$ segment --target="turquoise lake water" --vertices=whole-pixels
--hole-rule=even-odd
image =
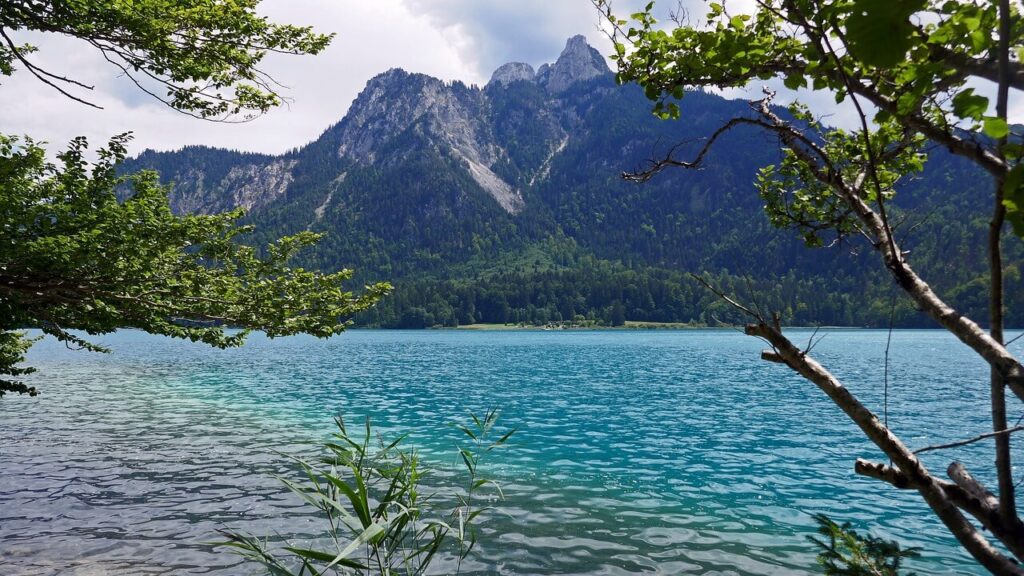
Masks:
[[[271,475],[289,470],[272,449],[299,453],[331,431],[336,413],[354,422],[368,416],[388,435],[405,433],[441,471],[456,468],[452,447],[459,437],[448,424],[492,406],[502,409],[502,424],[520,428],[509,448],[494,454],[486,471],[501,482],[508,498],[483,526],[482,540],[463,573],[496,574],[814,574],[813,515],[819,512],[924,550],[912,567],[922,573],[981,574],[914,493],[899,491],[852,473],[856,457],[882,458],[820,391],[780,366],[759,361],[760,342],[729,330],[687,331],[353,331],[326,341],[300,337],[272,340],[255,335],[242,349],[222,351],[127,330],[97,339],[115,351],[109,355],[72,351],[50,340],[39,343],[29,354],[40,396],[0,399],[0,572],[7,574],[258,574],[230,554],[207,547],[220,528],[287,536],[307,534],[317,527]],[[890,425],[913,447],[969,437],[989,429],[986,367],[943,331],[896,331],[893,336],[889,413]],[[879,413],[883,402],[884,331],[835,330],[815,350],[815,356]],[[988,483],[992,446],[982,444],[930,456],[926,462],[939,471],[955,456]],[[805,340],[811,332],[793,331],[794,341]]]

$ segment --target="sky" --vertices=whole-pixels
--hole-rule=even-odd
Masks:
[[[312,141],[341,118],[369,79],[393,67],[472,84],[485,85],[494,69],[508,61],[523,61],[535,66],[555,60],[571,35],[582,34],[606,55],[612,47],[598,27],[599,17],[589,0],[264,0],[259,11],[279,23],[313,25],[318,32],[337,34],[329,49],[317,56],[268,56],[262,68],[287,87],[284,92],[291,102],[245,124],[220,124],[194,119],[172,110],[138,90],[118,74],[92,48],[72,39],[50,35],[20,33],[14,40],[39,46],[34,62],[52,72],[95,85],[93,92],[75,92],[104,107],[99,111],[70,100],[23,71],[0,79],[0,133],[26,134],[60,149],[74,136],[85,135],[93,145],[106,142],[112,135],[133,131],[132,154],[146,149],[171,150],[187,145],[198,144],[269,153],[280,153]]]
[[[264,0],[259,11],[276,22],[314,26],[318,32],[337,34],[329,49],[316,56],[268,55],[262,68],[287,87],[288,104],[245,124],[222,124],[194,119],[172,110],[135,88],[127,78],[119,77],[94,49],[73,39],[39,34],[16,34],[14,40],[39,46],[34,63],[56,74],[67,75],[96,87],[92,92],[78,92],[104,108],[99,111],[68,99],[23,71],[0,79],[0,134],[26,134],[48,143],[49,150],[62,149],[72,137],[85,135],[94,146],[106,142],[111,136],[130,131],[135,135],[130,154],[146,149],[173,150],[188,145],[204,145],[277,154],[315,140],[326,128],[340,120],[369,79],[393,67],[483,86],[495,68],[509,61],[527,62],[535,67],[555,60],[569,37],[581,33],[603,54],[611,53],[611,45],[599,26],[600,18],[589,0]],[[799,96],[816,110],[830,110],[829,123],[852,127],[857,117],[849,106],[836,108],[829,94],[803,92]],[[760,85],[724,93],[728,97],[759,98]],[[642,0],[615,0],[616,13],[627,14]],[[685,0],[692,14],[703,14],[706,5],[699,0]],[[775,82],[780,94],[777,102],[784,104],[794,96]],[[1024,106],[1014,106],[1011,116],[1016,121],[1024,116]],[[728,5],[739,10],[748,0],[735,0]],[[676,6],[676,1],[662,1],[663,10]]]

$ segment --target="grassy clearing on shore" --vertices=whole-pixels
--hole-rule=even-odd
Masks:
[[[626,321],[624,326],[620,327],[627,329],[687,329],[708,328],[704,325],[683,323],[653,322],[630,321]]]
[[[513,324],[474,323],[476,324],[459,325],[453,329],[461,330],[474,330],[483,331],[506,330],[539,330],[543,328],[539,326],[525,326]]]

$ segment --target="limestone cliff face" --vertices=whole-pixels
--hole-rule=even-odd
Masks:
[[[432,128],[439,129],[438,133],[449,145],[465,150],[473,149],[483,152],[487,138],[483,127],[473,123],[484,103],[480,90],[471,89],[460,83],[447,84],[440,80],[421,74],[412,74],[400,69],[392,69],[372,79],[353,103],[348,114],[339,125],[339,156],[370,163],[389,160],[377,156],[383,144],[400,135],[412,126],[425,123]]]
[[[248,213],[257,210],[273,202],[284,195],[288,187],[293,182],[292,170],[298,161],[292,160],[278,160],[262,166],[251,165],[235,166],[231,168],[226,176],[219,184],[222,189],[229,193],[235,205],[244,208]]]
[[[508,120],[494,113],[503,96],[502,91],[519,82],[533,83],[555,98],[576,83],[611,74],[601,55],[586,43],[584,37],[576,36],[569,40],[564,51],[553,65],[545,65],[540,75],[528,64],[514,62],[498,67],[484,90],[458,82],[448,83],[420,74],[411,74],[399,69],[393,69],[372,79],[350,108],[348,115],[337,127],[338,156],[360,163],[378,165],[399,163],[404,159],[392,143],[411,131],[462,162],[470,177],[508,213],[517,213],[525,206],[521,188],[524,183],[535,183],[543,174],[553,155],[564,148],[566,135],[557,116],[558,102],[550,102],[532,111],[530,117],[519,118],[519,123],[541,124],[534,134],[540,134],[544,142],[530,143],[547,149],[544,161],[531,166],[516,166],[516,170],[501,170],[513,163],[514,151],[509,147],[522,143],[506,137],[516,130],[503,130],[501,124]],[[385,148],[391,153],[385,157],[379,153]],[[509,114],[524,113],[520,109]]]
[[[294,159],[280,158],[256,154],[246,154],[200,147],[189,147],[177,152],[169,153],[147,151],[138,157],[126,162],[125,170],[130,172],[142,168],[156,169],[163,181],[171,185],[169,197],[172,210],[176,213],[210,214],[242,208],[247,212],[256,212],[283,198],[293,181],[293,170],[298,162]]]
[[[435,78],[394,69],[372,79],[353,104],[339,128],[338,156],[364,164],[393,165],[403,162],[402,154],[380,155],[382,149],[394,150],[393,141],[412,130],[436,147],[461,160],[474,181],[508,212],[515,212],[523,207],[521,194],[490,169],[505,152],[495,139],[486,115],[487,102],[483,92],[458,82],[447,84]]]

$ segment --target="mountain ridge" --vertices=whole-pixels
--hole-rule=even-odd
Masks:
[[[513,213],[522,209],[523,200],[515,187],[493,171],[490,167],[508,154],[487,135],[488,127],[477,121],[484,106],[485,91],[494,84],[505,86],[513,81],[532,82],[555,94],[564,92],[572,84],[611,74],[602,56],[580,35],[568,39],[564,50],[553,64],[545,64],[536,74],[528,64],[508,63],[495,70],[491,81],[482,89],[459,81],[447,82],[423,74],[392,68],[370,79],[351,105],[343,118],[318,138],[338,139],[339,158],[370,164],[375,164],[381,135],[393,135],[411,129],[427,130],[443,136],[446,144],[467,164],[473,179],[507,211]],[[196,150],[208,150],[221,156],[235,154],[252,161],[205,188],[206,173],[176,173],[176,188],[172,195],[172,207],[179,213],[223,210],[231,201],[248,210],[261,208],[282,194],[293,179],[290,170],[295,166],[286,159],[318,143],[314,141],[282,155],[254,154],[200,146],[187,146],[180,150],[164,152],[146,150],[136,159],[139,165],[146,165],[154,155],[185,153]],[[247,189],[229,199],[210,197],[205,203],[201,199],[204,191],[223,192],[237,188]],[[255,192],[263,188],[271,198],[260,198]],[[549,152],[554,153],[565,144],[560,140]],[[418,121],[429,125],[417,128]]]
[[[146,152],[126,162],[125,171],[154,167],[174,187],[169,196],[175,212],[214,212],[241,206],[249,210],[245,220],[258,226],[251,240],[259,244],[303,229],[325,233],[325,238],[300,264],[327,269],[355,267],[360,281],[390,280],[400,287],[388,316],[371,317],[369,324],[398,325],[411,307],[424,311],[404,325],[498,318],[575,317],[578,313],[609,317],[621,307],[629,319],[708,323],[723,315],[704,298],[670,289],[670,282],[685,282],[685,272],[708,272],[727,284],[745,276],[801,322],[881,325],[889,316],[875,304],[888,301],[885,275],[878,272],[869,247],[843,244],[831,250],[808,251],[794,233],[771,228],[752,184],[760,168],[779,159],[778,146],[752,128],[739,128],[723,137],[705,160],[706,170],[670,170],[642,187],[621,181],[619,174],[662,155],[679,142],[680,158],[694,153],[706,136],[735,116],[749,113],[748,103],[692,91],[681,100],[682,120],[668,123],[652,116],[650,103],[637,86],[617,86],[604,58],[580,36],[570,38],[558,59],[537,69],[515,61],[497,68],[483,88],[393,68],[370,79],[341,120],[326,129],[316,140],[277,157],[193,146],[174,152]],[[951,227],[981,211],[973,199],[984,193],[971,167],[939,149],[922,175],[907,179],[893,208],[907,215],[945,210]],[[938,274],[935,287],[977,309],[969,288],[983,276],[977,266],[951,267],[945,249],[976,263],[973,241],[985,232],[972,224],[954,229],[951,240],[917,230],[905,243],[921,255],[923,271]],[[605,286],[591,274],[572,272],[581,266],[604,270],[611,276],[636,273],[642,296],[606,287],[590,298],[565,278]],[[497,276],[522,285],[561,283],[569,296],[539,288],[525,295],[490,283]],[[842,286],[854,289],[866,302],[834,296]],[[478,299],[504,300],[509,314]],[[806,283],[778,282],[798,271]],[[472,307],[451,299],[455,293],[475,300]],[[912,325],[915,312],[910,307],[903,313]]]

